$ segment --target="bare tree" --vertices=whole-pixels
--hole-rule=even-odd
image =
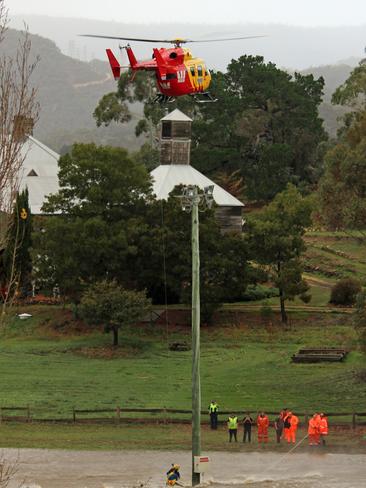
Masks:
[[[12,462],[6,458],[2,452],[0,455],[0,488],[6,488],[12,480],[16,474],[18,470],[19,466],[19,454]]]
[[[0,220],[0,250],[5,247],[6,232],[15,196],[19,186],[20,169],[26,155],[25,144],[25,136],[29,125],[35,123],[39,114],[39,105],[36,99],[36,90],[32,85],[31,78],[39,58],[32,59],[31,52],[31,43],[28,31],[26,27],[18,43],[16,54],[10,58],[2,48],[9,20],[5,0],[0,0]]]
[[[27,153],[26,137],[33,128],[33,124],[37,121],[39,113],[39,105],[36,99],[36,90],[32,83],[32,75],[39,60],[39,57],[32,57],[30,36],[26,26],[19,39],[16,51],[13,56],[9,56],[4,48],[4,42],[9,20],[5,0],[0,0],[0,256],[7,244],[8,230],[12,212],[21,177],[20,171]],[[6,290],[6,297],[4,301],[0,318],[1,324],[5,311],[5,305],[11,301]],[[18,249],[14,245],[14,255]],[[10,274],[15,281],[15,273]],[[7,290],[11,289],[7,286]]]

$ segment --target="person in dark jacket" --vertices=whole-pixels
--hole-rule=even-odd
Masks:
[[[283,415],[282,412],[281,412],[276,419],[274,425],[276,433],[276,437],[277,443],[280,443],[283,431],[284,425]]]
[[[244,432],[243,433],[243,442],[247,442],[246,441],[247,438],[249,443],[251,442],[251,430],[253,422],[253,420],[251,416],[250,417],[250,412],[246,412],[246,413],[242,421],[243,423]]]

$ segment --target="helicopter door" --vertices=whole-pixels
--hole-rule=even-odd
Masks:
[[[193,88],[196,89],[198,88],[197,77],[196,69],[195,65],[191,65],[190,68],[190,72]]]
[[[197,65],[197,84],[200,90],[203,90],[203,69],[202,65]]]

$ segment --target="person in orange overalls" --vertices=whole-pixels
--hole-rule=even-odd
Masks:
[[[294,414],[292,412],[290,419],[289,439],[288,442],[296,443],[296,435],[299,422],[299,418]]]
[[[284,414],[283,420],[284,424],[283,433],[285,440],[289,443],[291,442],[290,433],[291,424],[290,421],[292,414],[292,412],[290,411],[286,411]]]
[[[321,442],[324,447],[326,443],[325,439],[328,434],[328,423],[327,419],[324,414],[325,413],[320,413],[319,430]]]
[[[268,435],[269,419],[267,415],[263,412],[261,412],[259,416],[258,414],[257,420],[258,432],[258,442],[261,443],[267,443],[268,441]]]
[[[315,413],[309,420],[308,429],[309,445],[316,445],[320,442],[318,442],[319,436],[319,427],[318,414]]]
[[[317,412],[316,415],[316,421],[318,426],[318,430],[315,439],[316,437],[316,442],[319,446],[320,442],[320,426],[321,418],[320,413]]]

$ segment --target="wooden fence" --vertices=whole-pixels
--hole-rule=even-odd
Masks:
[[[77,423],[101,423],[105,422],[124,423],[147,423],[151,424],[162,423],[166,424],[171,423],[191,423],[191,410],[182,409],[160,408],[124,408],[117,406],[114,408],[82,409],[74,408],[68,417],[51,418],[50,414],[41,417],[37,415],[37,409],[32,410],[30,406],[22,407],[1,406],[0,409],[0,422],[5,421],[28,422],[54,422]],[[354,430],[357,426],[366,425],[366,412],[325,412],[327,418],[331,420],[332,425],[350,425]],[[238,415],[240,419],[243,415],[243,411],[232,411],[219,411],[219,423],[225,423],[228,416],[232,414]],[[311,414],[300,412],[296,412],[302,425],[307,425],[309,419]],[[202,424],[209,424],[209,416],[207,410],[202,410]],[[266,411],[267,415],[275,418],[279,412]],[[255,408],[248,411],[255,412]]]

